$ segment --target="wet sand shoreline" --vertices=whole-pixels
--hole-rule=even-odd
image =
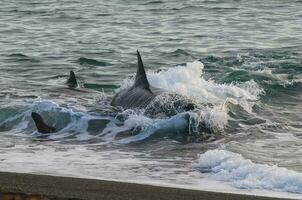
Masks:
[[[0,200],[6,200],[10,196],[18,195],[22,197],[18,199],[30,199],[30,194],[34,199],[53,200],[77,199],[106,200],[125,200],[129,199],[134,200],[181,200],[185,199],[196,200],[258,200],[278,200],[278,198],[274,198],[237,194],[204,191],[174,188],[131,183],[90,179],[64,177],[44,175],[39,175],[4,172],[0,172]],[[279,200],[286,200],[284,198],[279,198]]]

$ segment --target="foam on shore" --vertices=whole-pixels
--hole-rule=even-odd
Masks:
[[[246,159],[239,154],[224,150],[210,150],[205,153],[200,155],[198,160],[194,161],[193,167],[201,172],[205,173],[209,173],[215,180],[227,182],[233,186],[237,188],[252,189],[261,189],[277,191],[296,193],[302,194],[302,173],[276,166],[272,166],[265,164],[258,164],[254,163],[250,160]]]

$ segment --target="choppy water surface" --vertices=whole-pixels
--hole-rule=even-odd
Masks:
[[[180,187],[225,191],[248,192],[242,189],[264,189],[269,196],[272,191],[285,192],[284,196],[301,197],[302,191],[302,9],[301,1],[200,1],[136,1],[130,0],[98,1],[94,0],[82,1],[73,0],[55,1],[12,1],[2,0],[0,8],[0,74],[0,170],[111,179],[166,184],[176,184]],[[144,116],[140,110],[117,111],[109,105],[115,91],[130,85],[136,68],[136,53],[137,48],[141,51],[151,85],[180,93],[203,105],[211,105],[190,113],[206,122],[213,131],[212,137],[205,141],[185,143],[167,132],[156,133],[156,129],[169,123],[178,123],[169,118]],[[59,132],[43,138],[37,133],[29,114],[33,111],[41,113],[47,122],[58,128]],[[91,89],[90,93],[71,92],[63,86],[70,70],[74,70],[80,79],[81,87]]]

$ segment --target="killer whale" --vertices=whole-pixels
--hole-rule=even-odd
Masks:
[[[169,121],[164,121],[155,129],[150,129],[149,132],[163,133],[170,133],[174,136],[181,135],[184,139],[184,141],[189,142],[189,139],[196,134],[197,137],[204,132],[212,132],[205,125],[200,127],[198,133],[195,131],[190,131],[192,124],[192,120],[188,111],[194,110],[197,106],[187,98],[181,95],[151,86],[147,78],[143,62],[138,50],[137,53],[137,71],[135,77],[134,84],[129,88],[122,90],[116,94],[111,101],[111,105],[115,108],[121,107],[125,109],[144,108],[147,110],[150,105],[154,107],[144,114],[157,118],[158,114],[165,114],[165,116],[172,117]],[[48,125],[44,122],[41,116],[33,112],[32,116],[36,124],[38,131],[42,133],[50,133],[57,132],[55,128]],[[69,87],[64,89],[67,91],[77,91],[82,89],[78,88],[78,84],[75,73],[71,70],[66,85]],[[164,102],[168,107],[154,103],[157,97],[166,94],[170,95],[173,101]],[[176,107],[182,108],[180,110],[174,109]],[[171,104],[173,108],[171,110]]]
[[[137,70],[134,85],[128,89],[123,90],[117,93],[113,98],[111,102],[111,105],[116,107],[119,106],[127,109],[130,108],[142,108],[146,106],[158,95],[164,92],[163,90],[157,88],[151,87],[147,79],[147,78],[142,60],[139,51],[137,51]]]
[[[189,112],[200,108],[194,101],[184,96],[162,89],[151,86],[147,78],[143,62],[138,50],[137,52],[137,70],[134,83],[131,87],[120,91],[113,98],[111,102],[111,106],[120,107],[127,109],[144,108],[145,110],[144,114],[153,117],[161,116],[163,115],[170,118],[163,118],[164,120],[154,127],[152,126],[143,133],[121,141],[122,143],[131,139],[134,141],[139,141],[147,135],[151,135],[159,133],[170,134],[169,137],[181,138],[180,142],[189,142],[205,140],[210,136],[212,132],[211,128],[206,125],[205,121],[199,121],[198,118],[191,118],[191,113]],[[169,101],[161,102],[161,98],[156,98],[164,95],[168,95]]]
[[[96,90],[91,89],[87,88],[80,87],[79,81],[78,80],[74,71],[71,70],[67,79],[63,84],[60,84],[60,86],[56,87],[47,88],[46,90],[51,93],[52,93],[57,96],[69,96],[73,97],[78,96],[89,96],[92,94],[98,94],[100,93]]]
[[[111,101],[111,105],[117,107],[122,107],[125,109],[141,108],[145,108],[158,96],[163,94],[167,94],[174,99],[179,99],[174,102],[174,106],[182,108],[182,111],[186,111],[193,110],[195,106],[192,101],[187,98],[177,94],[158,88],[151,86],[147,78],[144,66],[140,53],[137,50],[137,70],[134,83],[130,88],[122,90],[115,95]],[[173,115],[177,113],[171,114]]]
[[[32,112],[31,115],[32,118],[35,123],[36,127],[38,131],[38,132],[46,134],[47,133],[53,133],[57,131],[56,128],[55,128],[51,126],[46,124],[43,119],[38,113],[34,112]]]
[[[73,73],[75,72],[71,70],[70,73],[68,80],[66,81],[66,85],[70,88],[77,88],[78,86],[78,85],[75,73]]]

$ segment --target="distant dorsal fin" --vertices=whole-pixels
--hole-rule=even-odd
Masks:
[[[139,51],[137,51],[137,57],[138,61],[137,72],[136,74],[134,86],[137,87],[141,87],[147,89],[149,89],[149,85],[150,86],[148,81],[146,75],[144,67]]]
[[[76,77],[74,72],[72,71],[70,71],[70,75],[66,83],[68,86],[68,87],[72,88],[76,88],[78,85]]]

